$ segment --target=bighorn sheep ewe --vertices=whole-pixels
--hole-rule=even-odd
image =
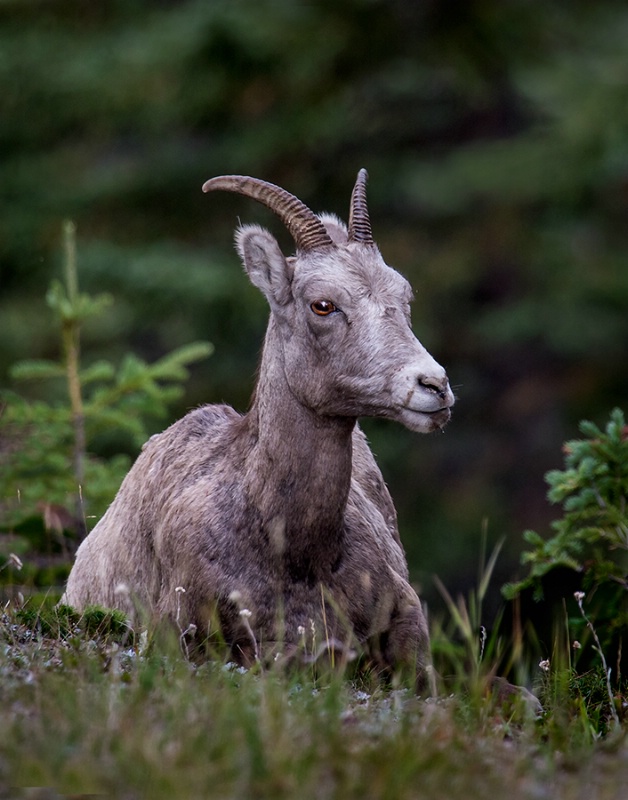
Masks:
[[[147,443],[105,515],[79,548],[63,601],[79,609],[93,603],[125,609],[130,594],[136,608],[192,626],[201,640],[218,625],[236,660],[247,664],[259,656],[311,647],[327,640],[358,648],[381,669],[412,668],[420,677],[429,655],[428,631],[420,602],[411,586],[392,501],[357,420],[360,415],[395,419],[416,433],[443,429],[454,401],[445,372],[414,336],[410,322],[411,287],[401,275],[385,264],[372,237],[366,201],[366,170],[360,171],[352,194],[348,230],[334,215],[317,216],[295,196],[270,183],[244,176],[221,176],[205,182],[203,191],[226,190],[256,199],[277,214],[296,242],[296,256],[285,258],[271,233],[255,225],[243,225],[236,234],[237,249],[251,281],[266,295],[271,311],[256,387],[248,414],[241,415],[223,404],[197,408]]]

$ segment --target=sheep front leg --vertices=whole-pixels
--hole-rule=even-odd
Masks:
[[[374,663],[396,680],[406,685],[414,685],[417,694],[432,693],[430,644],[427,621],[418,596],[407,582],[395,573],[395,600],[390,611],[386,627],[369,641],[369,652]]]
[[[390,622],[390,627],[382,648],[384,660],[393,668],[395,678],[407,685],[413,684],[418,694],[432,693],[430,676],[431,668],[431,660],[429,636],[427,622],[420,603],[418,599],[403,598],[394,612]]]

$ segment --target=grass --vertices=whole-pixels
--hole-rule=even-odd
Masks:
[[[0,798],[44,797],[187,798],[451,798],[536,798],[621,798],[628,783],[628,749],[620,728],[602,738],[594,716],[603,708],[605,676],[588,675],[600,698],[594,710],[582,700],[586,682],[574,687],[564,672],[538,672],[544,712],[538,715],[519,695],[503,697],[498,684],[489,683],[490,668],[443,696],[423,700],[408,690],[369,685],[342,676],[246,671],[218,662],[193,665],[181,655],[176,635],[169,647],[152,648],[139,638],[131,640],[120,620],[95,609],[78,618],[68,610],[56,611],[57,619],[6,608],[0,622]],[[35,795],[31,787],[48,787]]]

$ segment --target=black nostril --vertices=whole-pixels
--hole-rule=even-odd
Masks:
[[[440,399],[444,400],[445,396],[445,392],[442,387],[434,383],[430,382],[430,380],[425,378],[419,378],[418,382],[421,387],[436,394]]]

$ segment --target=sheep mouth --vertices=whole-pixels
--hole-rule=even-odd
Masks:
[[[451,416],[451,411],[450,407],[445,407],[432,411],[419,411],[414,413],[420,413],[430,418],[435,422],[440,425],[444,425],[450,420]]]
[[[415,409],[408,407],[401,408],[401,421],[408,427],[412,429],[428,431],[441,430],[446,426],[451,417],[451,407],[445,407],[439,408],[432,411]]]

